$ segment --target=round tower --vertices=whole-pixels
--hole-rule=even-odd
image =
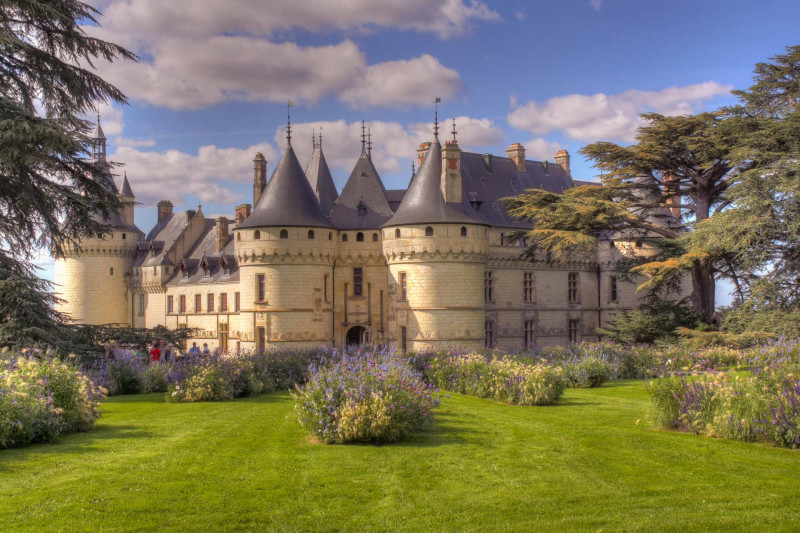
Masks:
[[[85,324],[116,324],[131,325],[133,301],[128,286],[128,281],[137,252],[137,243],[145,237],[134,223],[134,196],[126,175],[117,193],[123,207],[119,213],[110,213],[108,219],[102,220],[98,214],[96,219],[111,226],[112,232],[103,239],[93,238],[81,240],[80,247],[74,247],[66,251],[65,257],[55,260],[55,294],[61,301],[55,305],[57,310],[66,314],[74,321]],[[107,165],[105,158],[106,151],[105,140],[98,117],[97,129],[92,140],[93,158],[97,164]]]
[[[394,317],[393,348],[414,350],[456,348],[477,349],[484,347],[485,309],[483,289],[486,260],[488,253],[488,227],[471,215],[461,196],[460,151],[452,140],[444,151],[437,138],[428,148],[425,158],[395,214],[383,227],[383,251],[389,267],[390,289],[395,309],[390,315]]]
[[[332,281],[336,244],[335,231],[324,213],[292,149],[289,136],[285,151],[251,215],[234,229],[236,257],[239,265],[241,300],[240,325],[240,344],[242,348],[260,350],[281,347],[315,346],[333,343]]]

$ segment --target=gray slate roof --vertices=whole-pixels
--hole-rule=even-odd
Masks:
[[[235,258],[233,234],[229,233],[225,246],[221,252],[216,252],[216,228],[214,219],[206,218],[204,231],[195,244],[184,256],[174,275],[168,280],[167,285],[176,285],[197,284],[239,281],[239,274],[238,265]],[[201,265],[204,261],[209,271],[209,276],[205,276],[205,272]],[[186,268],[189,275],[185,278],[182,268]]]
[[[288,146],[280,160],[273,174],[252,213],[237,229],[258,227],[277,226],[300,226],[329,228],[333,227],[325,214],[299,163],[292,147]]]
[[[316,196],[322,208],[324,214],[329,215],[333,206],[334,201],[338,198],[338,193],[320,145],[315,145],[305,173],[310,185]]]
[[[127,174],[125,172],[122,184],[120,186],[118,193],[119,197],[135,197],[127,178]]]
[[[179,239],[188,225],[195,212],[193,211],[186,211],[172,214],[168,216],[162,221],[157,223],[146,237],[146,241],[150,245],[145,249],[140,251],[140,255],[137,257],[136,266],[158,266],[168,264],[164,261],[170,261],[166,255],[177,239]]]
[[[376,229],[382,226],[394,214],[387,198],[385,188],[369,156],[363,150],[341,194],[334,204],[331,214],[331,221],[337,229]],[[363,214],[359,215],[359,205],[361,205]]]
[[[431,145],[427,154],[419,170],[412,180],[395,214],[384,226],[390,226],[416,224],[453,223],[481,224],[486,222],[476,216],[475,212],[466,204],[447,204],[442,194],[440,183],[442,169],[441,158],[441,146],[437,137]],[[462,153],[462,177],[464,164]]]

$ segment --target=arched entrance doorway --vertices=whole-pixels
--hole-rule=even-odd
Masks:
[[[355,326],[348,330],[346,337],[346,347],[357,347],[362,345],[365,341],[366,331],[364,327],[360,326]]]

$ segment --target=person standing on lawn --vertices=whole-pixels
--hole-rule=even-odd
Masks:
[[[193,342],[191,347],[188,352],[190,356],[199,356],[200,352],[199,347],[198,347],[196,342]]]
[[[159,347],[159,341],[155,340],[149,353],[151,362],[159,362],[161,359],[161,351]]]

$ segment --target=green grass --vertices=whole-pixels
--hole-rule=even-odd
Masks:
[[[326,446],[312,442],[296,422],[289,394],[281,393],[223,403],[165,404],[160,394],[111,398],[104,405],[104,416],[92,432],[62,438],[58,443],[0,452],[0,531],[96,531],[289,530],[408,531],[739,530],[767,531],[800,529],[800,451],[653,430],[645,419],[649,402],[643,383],[632,381],[607,384],[599,389],[567,390],[560,405],[551,407],[517,407],[461,396],[443,399],[434,432],[398,444]]]

